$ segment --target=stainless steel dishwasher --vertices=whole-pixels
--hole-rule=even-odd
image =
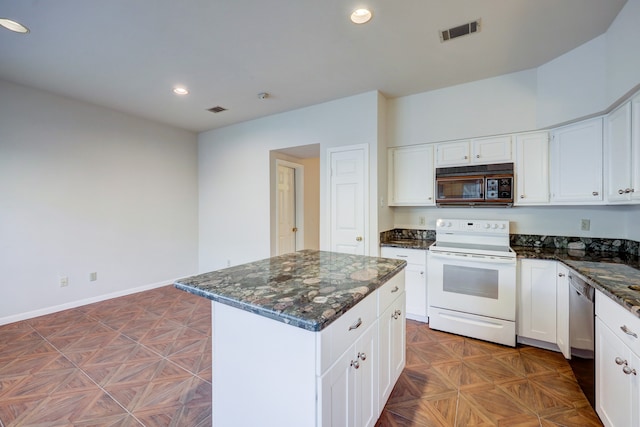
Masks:
[[[591,404],[595,409],[595,388],[594,329],[595,324],[594,309],[594,288],[572,271],[569,275],[570,292],[569,305],[570,309],[569,324],[569,337],[571,349],[571,357],[570,364],[580,387]]]

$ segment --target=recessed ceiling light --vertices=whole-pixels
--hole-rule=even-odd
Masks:
[[[23,34],[29,33],[30,30],[25,26],[13,20],[6,18],[0,18],[0,26],[1,26],[11,31]]]
[[[173,90],[174,93],[178,95],[187,95],[189,92],[186,88],[182,87],[175,87]]]
[[[361,8],[362,9],[357,9],[353,11],[350,17],[351,21],[356,24],[362,24],[366,23],[370,21],[372,17],[372,13],[371,11],[367,9]]]

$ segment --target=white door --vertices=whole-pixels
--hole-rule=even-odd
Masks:
[[[367,226],[365,217],[368,187],[367,160],[366,147],[348,149],[329,151],[330,167],[330,251],[363,255],[368,254],[367,245],[365,239],[367,230]]]
[[[277,255],[289,253],[296,251],[296,234],[297,230],[296,226],[295,189],[295,169],[282,165],[278,165],[277,168],[277,232]]]

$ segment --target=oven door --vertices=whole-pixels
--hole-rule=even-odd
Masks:
[[[516,309],[516,259],[511,257],[500,257],[453,253],[443,253],[430,250],[428,254],[428,297],[430,306],[511,321],[515,321]]]

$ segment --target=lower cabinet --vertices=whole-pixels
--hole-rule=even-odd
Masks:
[[[381,247],[381,256],[386,258],[401,259],[407,261],[407,267],[405,268],[406,282],[406,318],[423,322],[428,322],[427,308],[428,306],[427,283],[427,271],[426,250],[389,247]]]
[[[378,344],[378,330],[377,325],[372,325],[338,360],[321,378],[322,406],[322,425],[331,426],[374,426],[378,417],[378,396],[376,360],[376,351]]]
[[[405,366],[405,352],[406,322],[403,314],[405,310],[404,295],[397,299],[383,312],[379,320],[380,336],[380,345],[379,360],[380,368],[379,373],[380,409],[381,411],[390,395],[395,384]]]
[[[605,295],[596,291],[596,411],[604,425],[608,427],[623,427],[640,425],[640,341],[638,337],[640,333],[640,320],[612,301]]]
[[[518,284],[518,341],[539,346],[544,342],[552,345],[543,347],[561,351],[566,358],[570,358],[569,333],[569,290],[568,277],[571,270],[556,261],[546,260],[523,259],[519,261]]]

